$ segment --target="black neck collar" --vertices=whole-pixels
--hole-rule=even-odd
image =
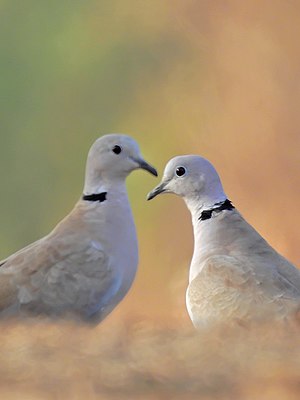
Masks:
[[[106,199],[107,192],[100,192],[102,193],[97,193],[88,195],[84,195],[83,194],[82,199],[86,201],[96,202],[100,202],[100,203],[105,201]]]
[[[212,217],[213,212],[219,213],[224,210],[231,210],[235,208],[232,204],[230,200],[226,199],[225,201],[214,204],[210,209],[202,211],[200,216],[198,219],[201,221],[209,219]]]

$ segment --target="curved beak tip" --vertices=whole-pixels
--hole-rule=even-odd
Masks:
[[[142,169],[146,170],[147,171],[153,175],[157,177],[158,175],[157,170],[151,165],[150,164],[143,160],[142,159],[139,163],[139,167]]]
[[[154,168],[153,167],[151,172],[154,176],[158,177],[158,173],[156,169]]]
[[[165,185],[166,184],[162,183],[156,187],[151,191],[149,192],[147,196],[147,200],[151,200],[158,195],[166,191],[165,186]]]
[[[148,201],[154,198],[155,196],[156,195],[152,193],[154,192],[149,192],[147,195],[146,200],[147,198],[147,202]]]

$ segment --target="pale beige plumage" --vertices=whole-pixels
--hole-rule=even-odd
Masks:
[[[194,252],[190,268],[189,283],[186,295],[187,309],[194,325],[198,328],[214,322],[225,321],[241,321],[258,320],[270,318],[282,319],[292,315],[299,309],[300,301],[300,271],[273,249],[244,219],[236,209],[232,208],[225,195],[218,174],[208,161],[198,156],[183,156],[172,159],[166,167],[162,183],[148,195],[150,199],[160,193],[171,192],[180,195],[185,201],[191,213],[194,231]],[[221,210],[213,210],[221,206]]]
[[[106,135],[96,140],[89,153],[87,164],[84,194],[89,195],[105,193],[106,200],[102,201],[79,200],[69,215],[60,222],[50,234],[12,255],[0,263],[0,316],[23,315],[45,315],[53,317],[76,317],[86,321],[100,321],[113,309],[129,290],[135,275],[138,261],[138,252],[135,228],[125,186],[125,178],[134,169],[143,168],[156,175],[156,170],[142,159],[137,145],[131,138],[124,135]],[[113,152],[114,146],[119,146],[121,152],[117,154]]]

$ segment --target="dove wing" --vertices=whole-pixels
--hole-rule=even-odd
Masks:
[[[111,264],[110,257],[98,246],[93,246],[91,242],[77,240],[75,246],[73,240],[62,243],[47,237],[32,244],[3,261],[0,270],[0,312],[21,310],[35,314],[43,313],[50,315],[76,314],[84,319],[95,318],[101,319],[109,312],[108,305],[117,292],[121,283]]]
[[[232,256],[211,256],[204,262],[203,267],[199,273],[190,283],[187,293],[187,303],[190,315],[197,315],[202,319],[210,319],[212,315],[217,318],[241,318],[245,319],[253,314],[258,318],[265,316],[284,316],[292,312],[300,303],[300,295],[298,271],[295,269],[294,273],[297,278],[294,283],[290,268],[289,267],[290,275],[282,274],[286,260],[282,258],[280,265],[265,263],[261,263],[261,259],[255,264],[255,259],[251,259],[244,257],[237,258]],[[291,264],[290,267],[294,268]]]

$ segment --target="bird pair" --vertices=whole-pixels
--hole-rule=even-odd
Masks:
[[[99,138],[92,146],[88,155],[83,195],[70,213],[46,236],[0,262],[0,316],[23,315],[45,315],[53,317],[76,317],[84,321],[97,323],[104,319],[123,298],[130,288],[135,277],[138,261],[138,247],[135,228],[124,180],[131,171],[141,168],[157,176],[156,170],[144,160],[136,142],[128,136],[112,134]],[[198,328],[221,320],[249,320],[269,317],[284,318],[297,310],[300,300],[300,273],[295,267],[277,253],[243,218],[226,197],[216,170],[208,161],[199,156],[183,156],[173,158],[167,165],[161,182],[148,196],[149,200],[162,193],[175,193],[183,198],[192,215],[195,241],[186,299],[188,312],[194,325]]]

